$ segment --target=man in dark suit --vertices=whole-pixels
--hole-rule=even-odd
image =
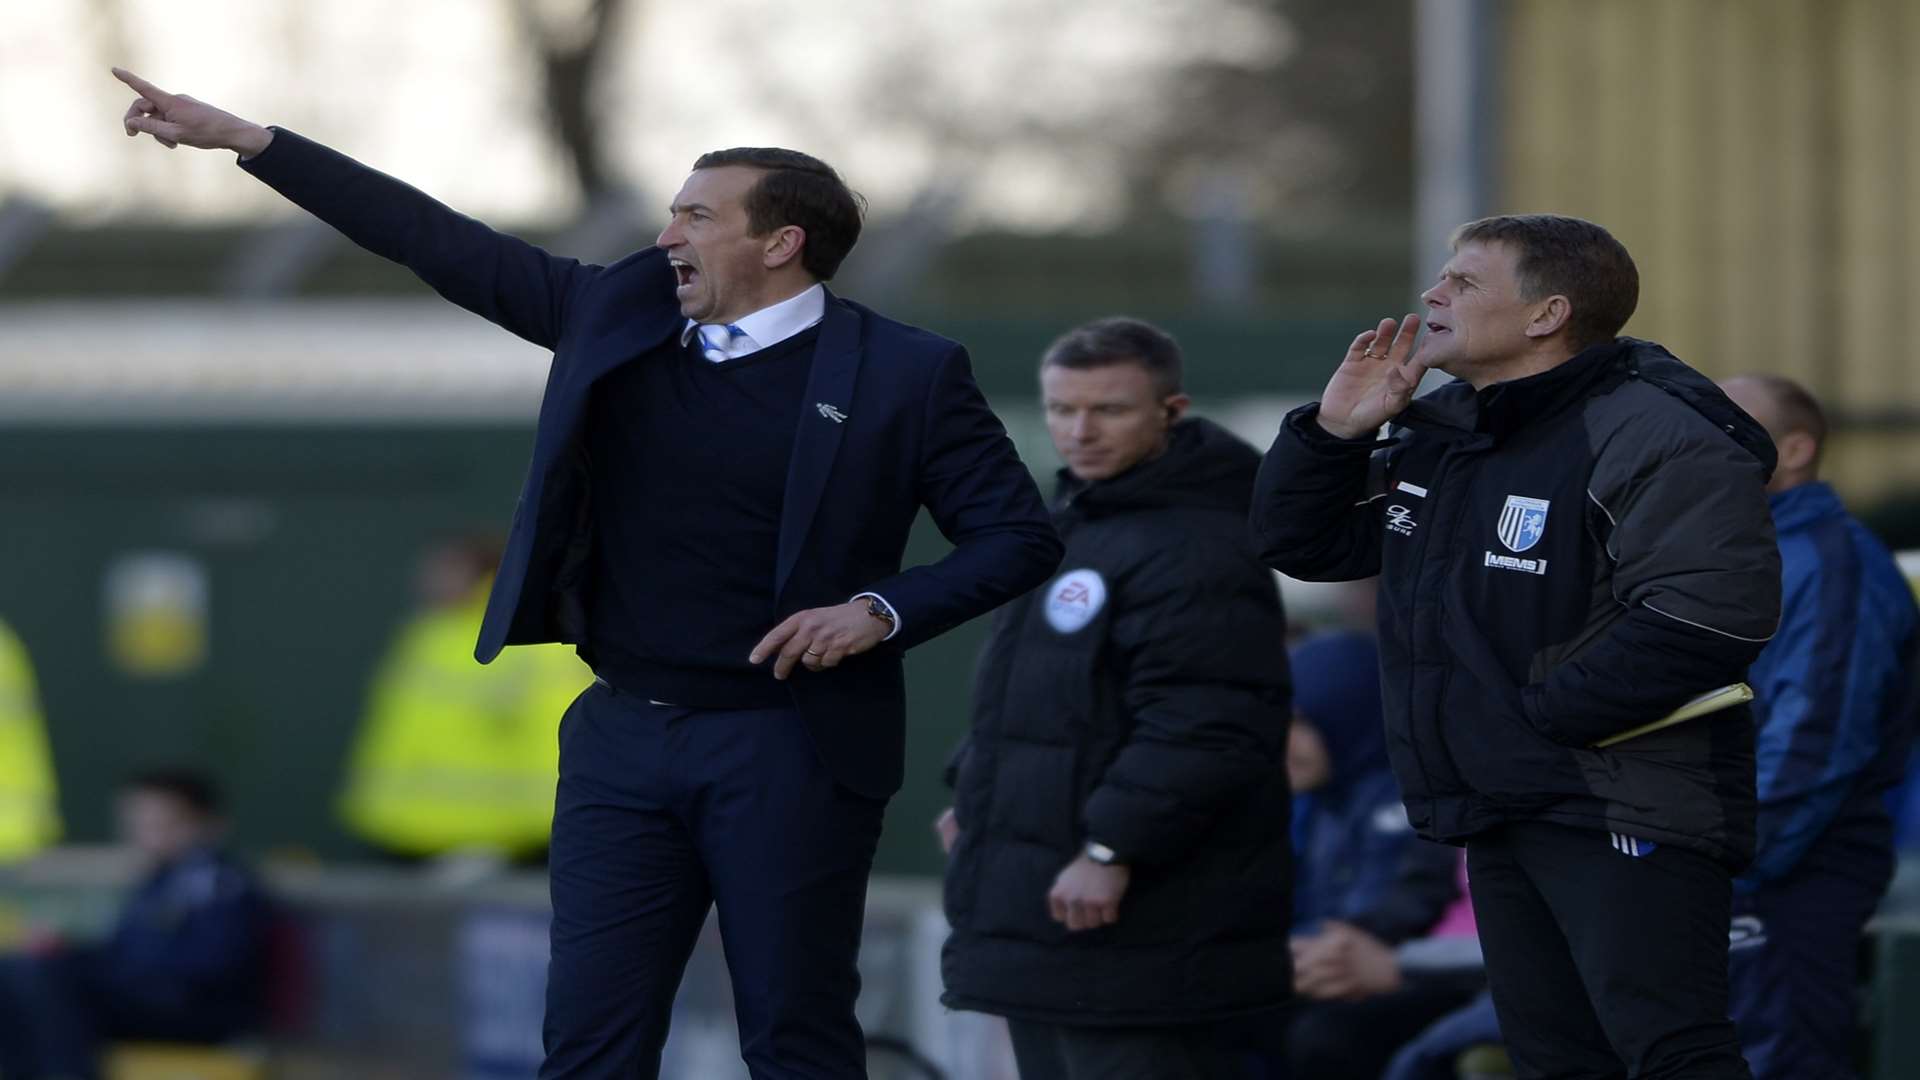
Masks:
[[[554,352],[527,479],[476,650],[484,663],[508,643],[574,642],[600,677],[564,717],[551,866],[554,917],[542,1077],[655,1075],[676,985],[709,907],[717,905],[747,1062],[756,1077],[863,1077],[855,965],[866,884],[885,804],[903,774],[903,652],[1040,584],[1062,551],[1032,480],[974,382],[962,347],[835,297],[823,287],[859,235],[860,204],[829,166],[791,150],[727,150],[700,158],[655,246],[603,268],[553,256],[456,213],[415,190],[291,132],[261,127],[115,69],[140,94],[123,119],[127,134],[239,153],[240,166],[371,251],[407,266],[443,296]],[[901,571],[908,531],[923,504],[956,548],[937,564]]]

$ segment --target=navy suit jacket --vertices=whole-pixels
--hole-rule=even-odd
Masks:
[[[1062,550],[1035,484],[974,381],[966,351],[956,343],[831,296],[818,338],[791,457],[773,584],[780,614],[843,603],[864,590],[883,594],[901,618],[901,630],[888,644],[826,673],[797,670],[789,685],[823,759],[841,784],[878,798],[898,790],[904,762],[904,651],[1039,585],[1056,568]],[[590,577],[592,486],[583,436],[591,387],[612,369],[676,343],[683,323],[666,254],[652,247],[604,267],[558,257],[459,214],[413,188],[287,130],[278,128],[270,146],[241,166],[366,249],[408,267],[444,297],[555,353],[540,411],[532,460],[475,652],[488,663],[504,645],[584,640]],[[923,504],[955,549],[933,565],[901,570],[909,530]]]

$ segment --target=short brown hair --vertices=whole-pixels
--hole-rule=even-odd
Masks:
[[[1639,283],[1637,268],[1627,250],[1604,227],[1579,218],[1546,214],[1492,216],[1468,223],[1455,230],[1450,243],[1455,250],[1466,243],[1501,244],[1510,247],[1517,255],[1517,274],[1523,299],[1533,301],[1557,294],[1566,296],[1572,307],[1568,333],[1577,348],[1613,339],[1630,319],[1637,306]]]
[[[806,236],[801,255],[802,267],[818,281],[830,280],[859,237],[866,201],[850,189],[831,166],[809,155],[789,149],[748,147],[714,151],[702,155],[692,167],[696,170],[738,165],[765,170],[745,197],[751,235],[761,236],[787,225],[799,227]]]
[[[1042,356],[1041,370],[1052,367],[1082,370],[1132,363],[1145,368],[1157,393],[1166,396],[1180,393],[1183,376],[1183,356],[1175,339],[1163,330],[1145,321],[1126,317],[1109,317],[1078,326],[1055,340]]]
[[[217,783],[207,774],[193,768],[163,767],[136,772],[123,779],[119,789],[124,793],[154,794],[169,798],[186,809],[195,817],[205,820],[219,817],[222,809],[222,797]]]

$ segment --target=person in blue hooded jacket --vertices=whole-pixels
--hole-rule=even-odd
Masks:
[[[1892,557],[1818,477],[1828,426],[1818,402],[1801,386],[1777,376],[1744,376],[1725,383],[1727,396],[1765,426],[1778,448],[1779,466],[1767,488],[1782,561],[1782,624],[1748,676],[1756,695],[1758,828],[1756,858],[1736,883],[1730,959],[1732,1009],[1755,1080],[1853,1077],[1857,944],[1890,881],[1894,864],[1893,831],[1886,795],[1903,774],[1912,740],[1915,631],[1919,621],[1913,596]]]
[[[1295,852],[1294,933],[1314,933],[1324,920],[1350,921],[1360,917],[1392,888],[1403,852],[1414,837],[1386,756],[1380,699],[1378,646],[1370,634],[1359,631],[1335,631],[1310,637],[1292,650],[1291,662],[1297,675],[1294,721],[1289,733],[1288,763],[1295,796],[1292,835]]]
[[[1455,849],[1418,838],[1412,830],[1386,755],[1377,639],[1369,632],[1344,630],[1314,636],[1294,647],[1295,715],[1289,734],[1288,770],[1293,789],[1295,876],[1293,943],[1297,1003],[1285,1036],[1285,1068],[1270,1057],[1265,1066],[1269,1078],[1314,1080],[1376,1075],[1399,1045],[1466,999],[1482,984],[1477,970],[1415,970],[1402,954],[1402,946],[1430,930],[1459,895]]]

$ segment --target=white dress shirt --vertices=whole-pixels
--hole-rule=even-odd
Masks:
[[[826,293],[824,285],[817,283],[799,294],[725,324],[718,324],[729,330],[732,340],[725,345],[724,355],[715,356],[712,348],[703,349],[709,359],[717,362],[738,358],[769,347],[794,336],[821,322],[825,315]],[[701,325],[689,318],[683,329],[680,342],[684,345],[699,332]]]

